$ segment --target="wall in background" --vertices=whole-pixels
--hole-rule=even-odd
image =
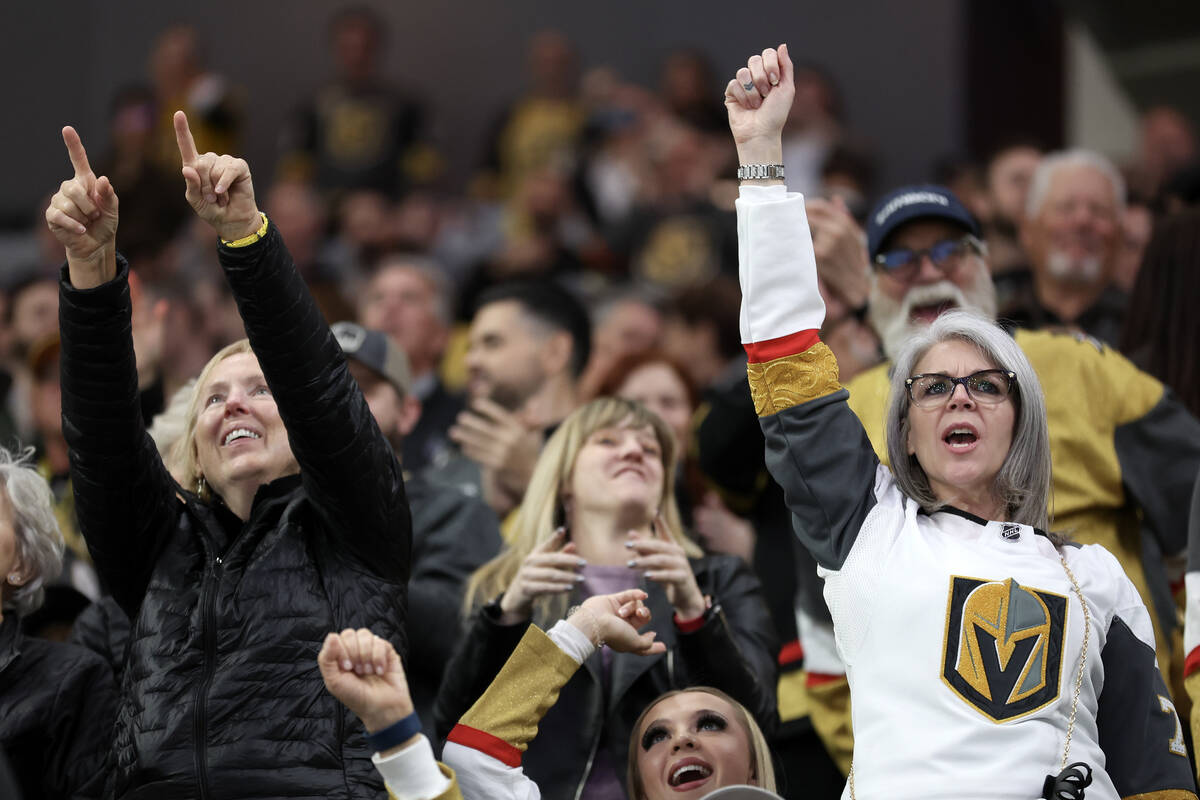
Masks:
[[[841,85],[852,127],[874,142],[883,160],[883,184],[921,179],[937,156],[962,150],[963,74],[959,67],[960,17],[957,0],[795,2],[746,7],[707,0],[608,0],[598,3],[539,0],[444,0],[438,3],[368,2],[389,22],[390,46],[385,59],[388,74],[426,97],[433,111],[434,131],[459,176],[480,159],[482,133],[504,103],[522,87],[524,42],[531,32],[548,27],[562,29],[578,43],[583,65],[611,64],[627,77],[651,86],[663,57],[673,46],[694,45],[710,53],[720,74],[730,74],[753,51],[787,40],[794,54],[826,65]],[[157,32],[173,22],[193,22],[200,30],[211,66],[244,88],[250,101],[244,154],[259,171],[274,162],[276,133],[289,110],[329,73],[324,26],[335,4],[321,0],[290,0],[280,3],[214,0],[200,4],[139,0],[74,0],[68,3],[0,3],[0,28],[8,32],[0,57],[6,115],[2,130],[5,180],[0,181],[0,220],[32,220],[43,200],[67,174],[67,161],[57,133],[63,124],[74,123],[92,149],[103,149],[106,106],[115,88],[145,79],[147,57]]]

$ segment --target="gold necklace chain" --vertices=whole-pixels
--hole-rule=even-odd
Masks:
[[[1060,550],[1059,555],[1063,568],[1082,607],[1085,625],[1083,644],[1073,692],[1072,702],[1061,765],[1060,770],[1066,768],[1068,761],[1073,732],[1076,722],[1077,708],[1085,672],[1085,668],[1090,639],[1090,613],[1079,584],[1068,565],[1064,556]],[[856,800],[854,774],[854,765],[852,761],[848,774],[848,784],[850,796],[850,800]]]

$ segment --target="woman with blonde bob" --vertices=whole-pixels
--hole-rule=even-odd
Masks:
[[[561,689],[599,648],[640,658],[660,657],[667,649],[647,627],[653,622],[642,590],[632,589],[609,595],[594,595],[546,632],[530,624],[499,674],[459,721],[445,747],[442,767],[434,761],[432,748],[416,727],[405,727],[414,709],[402,664],[388,642],[366,630],[330,633],[317,660],[328,690],[357,714],[381,750],[373,758],[394,799],[404,800],[537,800],[544,792],[522,769],[523,755],[538,734],[539,722],[560,696]],[[726,693],[708,686],[669,691],[648,705],[635,722],[628,750],[629,767],[625,780],[630,800],[697,800],[710,797],[737,800],[778,799],[771,756],[762,732],[749,711]],[[619,784],[606,796],[623,796]]]
[[[606,797],[619,794],[635,720],[643,708],[666,691],[702,684],[714,686],[739,700],[768,731],[775,723],[776,638],[756,580],[739,559],[723,556],[704,558],[683,533],[672,489],[676,452],[673,434],[657,416],[628,399],[600,398],[573,412],[546,443],[519,511],[510,548],[476,572],[467,586],[468,625],[439,693],[434,713],[440,735],[446,735],[474,697],[480,696],[514,650],[530,621],[545,628],[565,618],[568,607],[589,597],[642,587],[663,654],[641,659],[602,649],[564,687],[561,700],[550,710],[523,763],[528,774],[550,796]]]

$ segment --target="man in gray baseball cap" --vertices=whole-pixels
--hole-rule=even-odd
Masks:
[[[420,719],[426,722],[426,735],[434,736],[432,706],[442,675],[458,639],[445,633],[459,629],[462,586],[469,575],[498,552],[501,544],[498,521],[489,507],[476,496],[470,496],[457,487],[429,480],[424,473],[405,474],[405,488],[412,514],[412,569],[409,586],[410,691]],[[349,322],[340,322],[330,327],[347,357],[351,374],[355,377],[380,428],[400,459],[404,436],[412,430],[420,415],[420,404],[413,393],[407,356],[386,334]]]

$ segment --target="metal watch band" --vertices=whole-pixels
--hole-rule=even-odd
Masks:
[[[739,166],[737,173],[737,180],[780,180],[784,179],[784,166],[781,164],[749,164]]]

